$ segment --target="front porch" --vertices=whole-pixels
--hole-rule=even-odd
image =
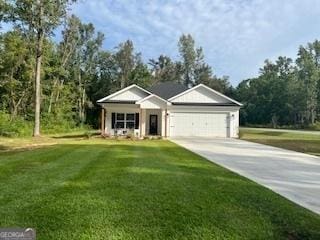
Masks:
[[[167,110],[160,108],[141,108],[141,106],[136,104],[130,104],[131,106],[126,105],[128,104],[105,104],[102,106],[101,117],[101,134],[105,136],[131,136],[139,138],[143,138],[149,136],[156,136],[167,137]]]

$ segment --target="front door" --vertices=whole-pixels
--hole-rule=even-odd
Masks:
[[[157,135],[158,123],[158,116],[156,115],[150,115],[149,124],[149,134],[152,135]]]

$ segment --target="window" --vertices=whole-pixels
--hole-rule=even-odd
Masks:
[[[129,120],[134,121],[134,117],[135,117],[133,113],[129,113],[131,114],[127,113],[126,116],[126,120],[129,121],[127,120],[131,121]]]
[[[117,121],[123,121],[124,119],[124,115],[126,114],[122,113],[117,113]]]
[[[116,113],[116,117],[115,126],[117,128],[125,128],[125,123],[124,118],[125,120],[125,114],[123,113]]]
[[[133,129],[135,126],[135,114],[133,113],[127,113],[126,116],[126,128],[129,129]]]
[[[112,113],[112,126],[115,126],[115,128],[120,129],[134,129],[136,124],[136,114],[134,113]]]
[[[116,128],[124,128],[124,122],[121,122],[117,121],[116,124]]]

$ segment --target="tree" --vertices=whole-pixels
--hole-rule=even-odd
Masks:
[[[196,49],[196,57],[194,65],[194,74],[193,72],[195,84],[197,84],[204,83],[202,84],[208,83],[210,82],[212,75],[212,69],[209,65],[205,63],[204,59],[204,55],[202,47]]]
[[[127,41],[118,45],[117,50],[114,54],[114,58],[117,71],[117,81],[118,79],[117,89],[126,87],[131,84],[138,84],[146,87],[150,85],[151,75],[148,69],[146,64],[144,64],[141,57],[141,53],[135,53],[133,42],[131,40],[127,40]]]
[[[166,81],[173,82],[180,82],[181,77],[180,64],[179,62],[173,62],[170,58],[170,57],[164,55],[160,55],[157,59],[150,59],[148,64],[151,66],[151,71],[153,78],[153,84],[155,84],[161,82],[168,82]]]
[[[48,114],[51,114],[53,105],[58,103],[61,95],[61,92],[64,87],[66,82],[70,81],[71,76],[70,72],[72,72],[71,67],[73,63],[75,56],[76,49],[79,45],[80,37],[80,30],[81,22],[79,18],[74,15],[67,18],[66,24],[62,32],[62,41],[58,44],[56,53],[55,62],[49,65],[56,65],[56,68],[54,72],[52,72],[52,87],[50,87],[50,92],[49,103],[47,111]],[[55,108],[58,108],[57,104]]]
[[[95,34],[94,26],[91,24],[83,24],[82,26],[80,43],[77,49],[78,49],[77,62],[74,64],[77,66],[78,82],[79,99],[78,100],[78,107],[79,119],[82,126],[85,122],[86,118],[86,104],[92,105],[92,104],[87,97],[86,91],[88,87],[91,83],[96,71],[96,63],[98,54],[101,47],[104,36],[103,34],[99,32]]]
[[[6,0],[12,13],[11,17],[11,21],[16,25],[27,31],[34,37],[36,45],[36,53],[35,76],[35,100],[34,129],[33,136],[40,136],[40,115],[41,93],[41,68],[43,52],[43,44],[46,37],[50,35],[55,28],[60,24],[62,20],[66,15],[67,8],[68,4],[74,1],[64,0],[47,1],[43,0],[29,1],[31,0],[22,0],[10,1]]]
[[[229,96],[232,96],[234,90],[231,84],[230,85],[229,77],[227,76],[218,77],[215,75],[213,75],[209,81],[206,85],[207,85],[215,90],[220,92]]]
[[[196,59],[195,61],[193,74],[194,78],[195,84],[204,84],[222,93],[226,94],[230,94],[232,89],[228,76],[224,76],[220,78],[215,75],[213,75],[213,71],[211,66],[206,63],[204,59],[204,55],[202,47],[200,47],[196,49]]]
[[[123,88],[129,84],[128,81],[130,75],[134,68],[135,62],[134,49],[133,42],[130,40],[125,41],[127,42],[122,43],[121,42],[117,48],[118,51],[115,54],[116,63],[118,68],[119,78],[120,84],[119,88]]]
[[[100,51],[98,54],[96,64],[96,68],[95,77],[93,77],[93,82],[89,85],[88,92],[89,96],[91,96],[92,103],[93,102],[95,102],[100,99],[113,92],[117,89],[117,69],[114,57],[112,53],[107,51]]]
[[[65,61],[62,62],[62,66],[65,70],[68,76],[66,79],[74,88],[76,98],[78,122],[82,125],[86,122],[86,108],[92,106],[92,103],[87,95],[87,89],[89,89],[94,77],[96,76],[97,65],[97,61],[104,37],[103,33],[97,32],[96,34],[93,24],[83,24],[79,19],[74,16],[72,16],[68,23],[63,35],[64,36],[63,41],[60,45],[60,49],[62,56],[65,56]]]
[[[242,124],[250,123],[251,124],[270,124],[274,127],[277,127],[278,125],[293,124],[297,110],[298,104],[294,105],[298,98],[294,95],[292,90],[295,88],[294,83],[294,68],[292,64],[292,59],[284,57],[279,57],[275,63],[268,60],[265,61],[265,65],[261,68],[259,77],[242,81],[236,89],[235,97],[244,104],[244,108],[241,111],[241,116],[240,120]]]
[[[320,41],[316,41],[313,43],[309,43],[307,47],[301,46],[298,53],[298,57],[296,61],[298,69],[298,78],[301,82],[302,85],[305,89],[304,93],[305,115],[305,119],[307,123],[314,124],[316,119],[316,113],[318,101],[318,92],[319,94],[318,86],[320,79]]]
[[[186,35],[183,34],[180,38],[178,44],[180,56],[182,59],[181,64],[181,68],[182,73],[183,81],[186,86],[191,87],[196,84],[200,84],[201,83],[213,88],[218,91],[220,91],[227,94],[231,93],[232,88],[226,76],[219,78],[217,76],[213,75],[213,71],[211,67],[205,61],[204,53],[202,47],[196,48],[194,40],[190,34]]]
[[[141,56],[141,54],[140,53],[135,55],[134,67],[131,72],[129,77],[128,82],[130,84],[136,84],[142,87],[148,88],[151,84],[151,74],[146,64],[143,63]]]
[[[20,109],[24,106],[28,105],[29,96],[31,92],[32,86],[32,82],[30,81],[32,74],[32,65],[33,63],[31,57],[29,56],[33,54],[30,50],[30,44],[24,40],[24,38],[20,30],[16,29],[15,30],[5,33],[0,40],[0,53],[1,57],[0,68],[0,89],[1,95],[0,99],[3,106],[8,108],[12,120],[18,115]]]
[[[197,55],[197,51],[195,48],[195,42],[191,35],[189,34],[185,35],[183,34],[180,38],[178,43],[179,51],[180,55],[182,59],[183,73],[184,84],[189,87],[194,85],[195,84],[194,75],[194,70],[196,62]]]
[[[4,19],[6,14],[7,14],[7,5],[5,1],[4,0],[0,0],[0,10],[1,8],[0,15],[0,30],[1,28],[1,24]]]

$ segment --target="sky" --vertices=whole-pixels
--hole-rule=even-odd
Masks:
[[[262,67],[265,59],[275,60],[279,56],[284,55],[295,59],[299,46],[320,38],[320,0],[79,0],[72,7],[71,12],[80,17],[83,22],[92,22],[95,26],[97,31],[102,31],[105,35],[104,49],[112,50],[121,42],[131,39],[134,43],[137,52],[141,52],[145,62],[152,58],[156,58],[161,54],[165,54],[176,60],[179,56],[177,45],[178,40],[181,35],[190,33],[194,38],[198,47],[203,46],[206,62],[211,65],[216,75],[220,76],[227,75],[234,86],[242,80],[259,75],[259,68]]]
[[[137,51],[141,52],[146,61],[151,58],[157,58],[161,53],[178,60],[177,42],[182,33],[189,33],[194,37],[197,46],[203,46],[206,62],[213,67],[214,73],[219,76],[226,75],[230,77],[230,81],[234,85],[247,78],[257,76],[265,59],[275,60],[280,55],[296,58],[297,51],[299,46],[320,38],[320,0],[114,0],[93,0],[87,1],[81,0],[73,6],[72,11],[85,22],[92,22],[98,30],[104,33],[106,37],[104,47],[111,50],[120,42],[130,39],[134,42]]]

